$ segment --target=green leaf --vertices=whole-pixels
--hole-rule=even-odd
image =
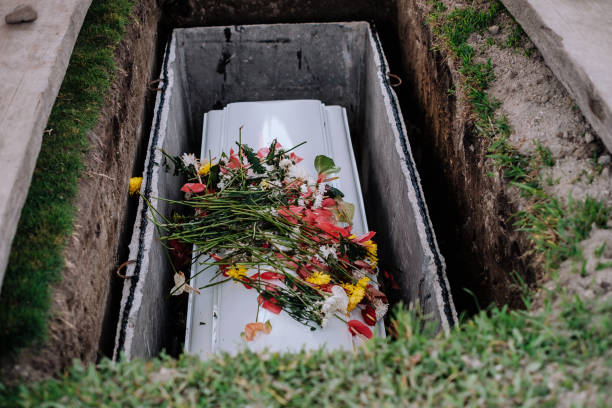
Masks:
[[[328,184],[326,195],[329,197],[334,199],[339,198],[343,198],[344,196],[344,194],[338,189],[332,186],[329,186]]]
[[[336,173],[340,171],[340,167],[335,167],[334,161],[330,158],[326,156],[322,155],[315,156],[314,164],[315,168],[319,174],[323,173],[327,174],[331,174]]]
[[[265,170],[261,164],[259,159],[251,147],[247,145],[243,144],[241,145],[243,152],[247,158],[248,161],[251,165],[254,172],[258,174],[264,174]]]

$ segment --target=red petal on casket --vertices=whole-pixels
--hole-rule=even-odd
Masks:
[[[203,184],[199,183],[186,183],[181,189],[182,192],[189,193],[200,193],[205,191],[207,187]]]
[[[352,335],[354,336],[358,334],[362,335],[369,339],[372,338],[372,331],[363,323],[357,320],[350,320],[348,323],[348,328]]]

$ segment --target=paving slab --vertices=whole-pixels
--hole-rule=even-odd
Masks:
[[[536,45],[550,68],[568,90],[595,131],[600,137],[610,152],[612,149],[612,0],[501,0]]]
[[[0,173],[2,177],[0,184],[0,290],[11,246],[23,205],[25,201],[47,121],[61,84],[78,34],[92,0],[43,0],[33,1],[1,0],[0,5],[0,97]],[[37,19],[33,22],[18,24],[6,24],[5,16],[22,4],[30,4],[37,11]]]

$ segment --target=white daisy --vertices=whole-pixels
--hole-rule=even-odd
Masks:
[[[184,153],[181,158],[185,167],[189,167],[190,165],[194,166],[194,168],[198,169],[198,161],[194,154],[192,153]]]

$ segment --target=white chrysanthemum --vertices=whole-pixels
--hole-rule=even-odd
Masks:
[[[380,298],[376,298],[373,303],[374,309],[375,309],[376,319],[377,321],[381,321],[381,320],[386,314],[388,310],[388,304],[383,302]]]
[[[308,192],[308,188],[306,184],[302,184],[300,187],[300,192],[303,194],[307,194]]]
[[[338,312],[345,316],[348,307],[349,299],[344,289],[338,285],[334,285],[331,289],[332,295],[327,298],[323,303],[321,310],[323,317],[322,327],[325,327],[330,319],[331,319],[336,312]]]
[[[225,187],[225,182],[222,180],[220,180],[217,185],[217,187],[219,190],[223,190]]]
[[[321,205],[325,191],[326,185],[326,183],[321,182],[323,183],[320,183],[314,195],[314,201],[312,207],[314,209],[321,207]]]
[[[298,165],[294,165],[289,168],[289,174],[288,172],[289,177],[296,179],[300,179],[305,180],[308,178],[309,174],[307,170],[302,166]],[[282,166],[282,161],[281,164]]]
[[[198,161],[194,154],[192,153],[184,153],[181,158],[183,163],[185,167],[189,167],[191,165],[195,167],[197,170],[198,166]]]
[[[327,259],[330,255],[331,256],[336,259],[337,259],[337,255],[336,250],[333,246],[321,246],[319,249],[323,257],[323,258]]]
[[[278,215],[276,209],[273,207],[269,207],[265,209],[264,208],[263,212],[271,215],[275,217]]]
[[[286,159],[282,159],[279,164],[280,167],[286,170],[293,166],[293,162],[289,159],[285,158]]]

